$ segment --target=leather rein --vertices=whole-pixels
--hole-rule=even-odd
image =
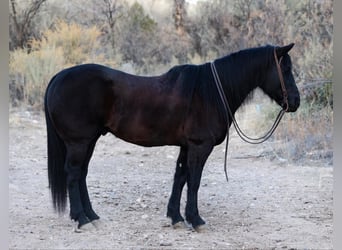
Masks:
[[[252,144],[259,144],[264,142],[271,137],[273,133],[279,124],[283,116],[288,109],[288,96],[283,76],[280,65],[282,58],[282,56],[279,61],[276,54],[276,49],[274,49],[274,57],[280,82],[283,95],[283,102],[285,105],[282,110],[280,110],[277,116],[275,121],[270,129],[262,136],[258,138],[252,138],[248,136],[242,131],[237,122],[230,108],[225,94],[218,74],[214,62],[211,62],[211,68],[215,83],[222,102],[224,107],[227,121],[227,132],[226,136],[227,136],[225,149],[224,168],[225,176],[228,183],[227,166],[226,168],[227,162],[228,143],[229,137],[229,115],[232,119],[232,122],[234,125],[236,131],[240,138],[246,142]]]

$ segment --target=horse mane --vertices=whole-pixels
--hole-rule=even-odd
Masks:
[[[219,75],[226,91],[232,99],[230,105],[238,107],[249,102],[253,97],[255,90],[265,77],[265,73],[270,66],[270,65],[274,63],[273,54],[274,47],[269,45],[265,45],[267,46],[246,49],[238,51],[223,57],[216,60]],[[251,70],[255,68],[260,68],[256,72]]]
[[[241,106],[249,102],[252,98],[256,89],[265,76],[266,69],[273,63],[273,51],[274,47],[270,45],[265,45],[267,46],[246,49],[231,53],[215,60],[215,64],[224,89],[227,94],[227,99],[231,108],[235,111]],[[182,81],[182,95],[189,99],[189,105],[195,92],[203,101],[208,112],[212,112],[209,107],[215,106],[221,118],[225,120],[226,114],[215,83],[209,62],[199,65],[188,64],[175,66],[166,73],[167,82],[171,83],[177,81]],[[251,72],[252,69],[257,67],[261,69],[255,72]]]
[[[190,108],[194,94],[195,94],[202,100],[201,104],[203,104],[207,112],[211,112],[210,107],[218,107],[218,110],[221,116],[225,119],[225,110],[224,110],[216,88],[212,74],[210,70],[210,64],[208,63],[199,65],[191,64],[178,65],[173,67],[165,74],[164,78],[164,83],[169,84],[175,84],[176,81],[181,83],[181,95],[188,100]]]

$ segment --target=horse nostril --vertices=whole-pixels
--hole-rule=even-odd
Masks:
[[[291,112],[295,112],[298,108],[300,105],[300,98],[298,97],[293,97],[288,99],[289,101],[289,110],[287,111]]]

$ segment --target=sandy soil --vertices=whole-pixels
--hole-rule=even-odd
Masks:
[[[88,177],[89,190],[95,211],[101,216],[102,226],[99,230],[83,233],[73,233],[75,224],[68,218],[68,211],[63,216],[53,212],[48,186],[46,160],[46,139],[45,122],[42,115],[35,115],[29,112],[10,112],[10,131],[9,206],[10,223],[9,228],[11,249],[245,249],[332,249],[333,199],[333,185],[332,166],[322,165],[315,166],[309,165],[294,166],[284,161],[270,161],[269,157],[265,157],[272,146],[271,142],[260,145],[247,145],[235,136],[231,136],[229,149],[228,184],[225,180],[223,169],[224,144],[217,146],[208,160],[203,174],[199,196],[199,207],[200,213],[207,223],[205,232],[197,233],[190,229],[173,229],[166,217],[166,208],[171,188],[178,147],[145,148],[126,143],[109,134],[99,139],[90,166]],[[182,210],[184,211],[185,198],[182,200]]]

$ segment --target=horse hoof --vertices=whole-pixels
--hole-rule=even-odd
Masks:
[[[186,225],[184,221],[179,221],[181,222],[178,222],[172,225],[174,229],[182,229],[186,228]]]
[[[77,225],[74,229],[74,232],[79,233],[90,232],[96,230],[96,227],[91,223],[87,223],[79,227]]]
[[[194,230],[198,233],[203,233],[207,231],[207,226],[205,225],[201,225],[194,227]]]
[[[91,224],[97,229],[101,228],[103,226],[103,222],[99,219],[98,219],[91,221]]]

